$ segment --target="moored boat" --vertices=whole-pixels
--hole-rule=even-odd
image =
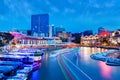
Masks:
[[[2,73],[6,76],[12,76],[16,74],[16,68],[13,66],[0,66],[0,73]]]

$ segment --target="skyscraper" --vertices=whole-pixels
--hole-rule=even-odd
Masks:
[[[31,27],[32,35],[34,36],[38,36],[43,37],[48,36],[49,32],[49,15],[47,14],[40,14],[36,15],[32,15],[31,18]]]
[[[53,37],[54,35],[54,24],[50,24],[52,25],[49,25],[49,37]]]
[[[65,32],[65,28],[64,28],[60,25],[61,26],[56,27],[56,36],[58,36],[58,34],[63,32],[64,30]]]

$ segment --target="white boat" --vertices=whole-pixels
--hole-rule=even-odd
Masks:
[[[12,66],[0,66],[0,73],[2,73],[6,76],[11,76],[16,74],[16,67]]]
[[[5,80],[6,78],[3,73],[0,73],[0,80]]]
[[[29,57],[30,56],[22,56],[15,54],[10,55],[12,54],[6,54],[4,55],[0,55],[0,60],[3,61],[16,61],[26,63],[33,63],[34,61],[34,59]]]
[[[27,76],[24,75],[26,74],[16,74],[15,76],[11,76],[6,79],[8,80],[27,80]]]
[[[6,54],[9,55],[15,55],[25,57],[25,56],[31,58],[29,59],[33,59],[35,61],[41,61],[41,56],[42,58],[41,54],[35,53],[30,52],[32,53],[29,52],[23,52],[25,53],[21,52],[10,52]]]
[[[24,74],[27,78],[30,74],[31,76],[32,71],[33,71],[32,67],[24,67],[24,69],[20,70],[17,71],[17,74]]]
[[[7,66],[14,66],[15,67],[16,65],[17,69],[23,69],[24,67],[22,62],[9,61],[0,61],[0,65]]]

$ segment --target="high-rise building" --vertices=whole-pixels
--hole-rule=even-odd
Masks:
[[[53,37],[54,35],[54,24],[50,24],[52,25],[49,25],[49,37]]]
[[[31,30],[27,30],[27,35],[30,36],[31,36]]]
[[[49,15],[47,14],[40,14],[36,15],[32,15],[31,18],[31,27],[32,35],[34,36],[38,36],[43,37],[48,36],[49,32]]]
[[[61,25],[57,27],[56,28],[56,36],[58,36],[58,34],[64,32],[65,31],[65,27],[64,29]]]

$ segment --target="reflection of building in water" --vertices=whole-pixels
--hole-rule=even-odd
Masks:
[[[100,52],[104,52],[108,50],[103,48],[90,47],[81,47],[80,50],[81,53],[85,52],[83,53],[88,54],[92,54]]]
[[[87,47],[81,47],[79,51],[79,54],[82,54],[79,56],[82,56],[86,61],[89,60],[90,56],[89,55],[101,52],[103,52],[107,51],[107,49],[101,48],[97,48],[93,47],[95,48]]]
[[[45,53],[45,61],[47,67],[48,61],[48,53]]]
[[[109,80],[110,79],[112,75],[111,76],[112,68],[111,66],[107,66],[104,62],[99,61],[98,63],[100,68],[101,75],[105,78]]]
[[[78,53],[82,55],[81,56],[87,61],[88,61],[90,57],[89,58],[89,54],[92,54],[90,48],[88,47],[81,47],[80,49],[80,53]]]

